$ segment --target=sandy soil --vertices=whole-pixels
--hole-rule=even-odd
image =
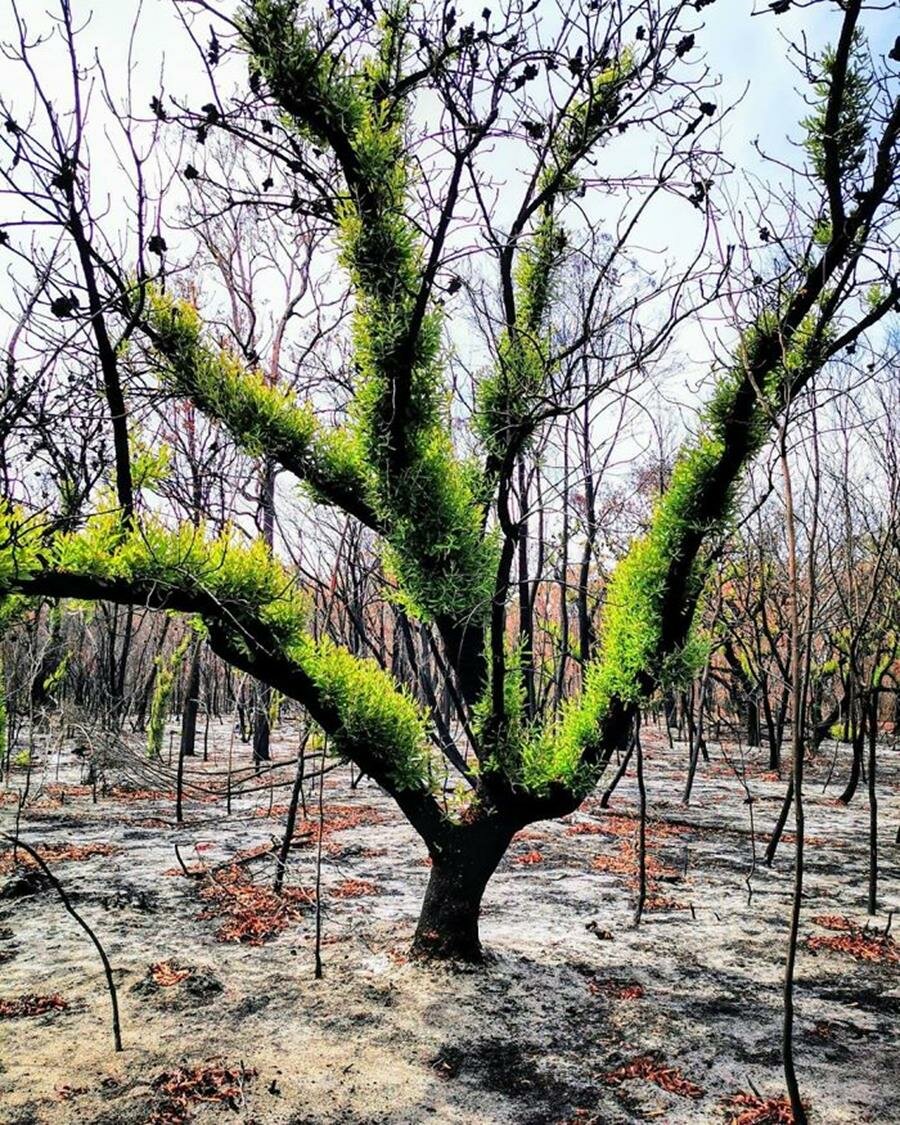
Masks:
[[[218,940],[228,918],[202,916],[248,887],[229,882],[228,859],[279,837],[288,791],[267,786],[237,798],[228,817],[222,800],[188,800],[186,825],[175,827],[168,771],[147,772],[124,748],[108,770],[109,781],[152,792],[128,796],[78,789],[80,765],[69,749],[46,755],[33,776],[20,832],[30,844],[89,847],[82,859],[47,860],[105,946],[118,983],[125,1050],[113,1053],[108,999],[96,951],[41,878],[0,858],[0,1001],[57,993],[67,1005],[39,1015],[0,1019],[0,1123],[169,1124],[186,1120],[255,1123],[516,1123],[720,1122],[734,1120],[744,1107],[728,1103],[738,1092],[780,1095],[780,988],[791,879],[789,847],[782,847],[774,871],[758,867],[748,886],[753,844],[746,793],[717,745],[700,771],[691,806],[679,802],[686,749],[647,732],[651,909],[633,926],[635,793],[625,782],[604,812],[596,800],[566,822],[534,826],[517,839],[488,891],[481,932],[492,959],[478,969],[424,967],[405,960],[427,874],[423,848],[383,795],[366,782],[352,791],[344,769],[327,776],[323,846],[323,980],[313,979],[314,908],[297,892],[285,928],[261,946]],[[833,804],[847,769],[840,750],[832,788],[822,792],[831,746],[809,778],[807,889],[797,981],[798,1070],[815,1123],[900,1121],[900,963],[896,947],[830,925],[880,926],[900,904],[896,835],[900,812],[900,751],[881,753],[881,915],[869,921],[865,913],[867,803],[862,791],[849,809]],[[750,759],[747,774],[758,833],[774,822],[784,785]],[[315,883],[315,837],[307,835],[293,852],[287,886],[309,890]],[[193,787],[222,768],[228,734],[218,730],[211,762],[190,767]],[[9,832],[25,776],[14,771],[0,814]],[[241,866],[260,888],[270,885],[274,863],[267,857]],[[175,861],[176,842],[186,863],[214,871],[213,877],[186,878]],[[275,749],[285,759],[294,743],[287,729]],[[206,1084],[192,1088],[182,1080],[206,1068]],[[859,960],[834,945],[843,943],[877,959]],[[112,854],[88,854],[98,844],[112,846]]]

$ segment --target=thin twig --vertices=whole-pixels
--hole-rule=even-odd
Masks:
[[[123,1051],[116,986],[113,979],[111,966],[104,949],[94,931],[74,908],[61,884],[36,850],[19,837],[4,833],[0,834],[16,846],[20,847],[29,854],[45,875],[58,894],[67,912],[71,915],[92,941],[102,961],[112,1008],[112,1023],[115,1052]]]

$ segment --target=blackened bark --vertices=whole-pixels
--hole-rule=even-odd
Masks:
[[[784,797],[777,821],[765,853],[764,861],[767,866],[771,867],[793,802],[794,792],[794,779],[792,774],[789,780],[788,787]]]
[[[253,722],[253,762],[258,763],[271,760],[270,746],[270,709],[272,701],[272,689],[264,684],[260,684],[257,689],[258,693],[256,707]]]
[[[776,740],[770,744],[770,755],[769,768],[781,774],[781,749],[784,739],[784,733],[788,714],[789,694],[785,691],[782,695],[776,722]]]
[[[754,698],[748,698],[746,701],[746,733],[748,747],[760,747],[762,741],[760,719],[758,701]]]
[[[878,731],[878,705],[879,689],[877,686],[872,690],[869,703],[868,744],[868,780],[869,816],[869,861],[868,884],[868,915],[875,915],[877,911],[878,861],[878,807],[876,783],[876,755]]]
[[[826,715],[820,715],[813,725],[812,741],[813,749],[818,750],[823,742],[829,737],[832,728],[841,718],[841,704],[837,701]]]
[[[185,700],[183,709],[180,742],[180,752],[182,756],[194,756],[196,752],[196,733],[199,702],[201,658],[201,643],[195,641],[191,655]]]
[[[413,955],[423,959],[477,962],[484,958],[479,934],[479,920],[482,898],[488,882],[506,851],[516,828],[508,821],[492,817],[478,823],[454,828],[443,841],[443,846],[431,848],[432,869],[413,944]]]
[[[863,757],[866,737],[867,719],[867,710],[863,702],[859,707],[858,723],[852,735],[852,755],[850,775],[844,791],[838,799],[841,803],[848,805],[856,793],[862,773]]]

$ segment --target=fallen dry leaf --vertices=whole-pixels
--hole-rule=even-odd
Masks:
[[[728,1125],[793,1125],[794,1117],[790,1104],[785,1097],[764,1099],[750,1093],[740,1092],[727,1099],[726,1106],[731,1115],[728,1120]]]
[[[162,987],[171,987],[181,982],[191,976],[194,970],[191,968],[179,966],[167,961],[150,964],[149,971],[151,976],[155,983]]]
[[[107,856],[117,853],[120,849],[112,845],[103,843],[92,843],[83,845],[71,844],[53,844],[39,845],[36,850],[41,859],[50,864],[62,862],[79,862],[98,856]],[[16,866],[28,868],[37,868],[38,864],[26,851],[19,849],[14,863],[12,850],[6,852],[0,858],[0,874],[10,873]]]
[[[301,918],[305,909],[314,902],[314,893],[304,888],[287,888],[279,896],[270,887],[257,885],[243,869],[233,865],[221,871],[200,890],[200,897],[209,905],[200,913],[199,918],[224,918],[216,934],[217,940],[224,942],[238,942],[253,945],[262,945]]]
[[[666,1091],[687,1098],[695,1100],[702,1098],[705,1094],[705,1089],[685,1078],[679,1068],[667,1066],[656,1061],[649,1056],[639,1056],[630,1062],[603,1076],[604,1083],[611,1086],[617,1086],[628,1080],[639,1079],[649,1081]]]
[[[67,1001],[58,993],[49,995],[27,994],[10,1000],[0,999],[0,1019],[5,1019],[38,1016],[49,1012],[66,1010],[69,1006]]]

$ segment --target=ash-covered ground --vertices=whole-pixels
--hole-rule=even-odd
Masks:
[[[0,856],[0,1123],[174,1124],[190,1120],[289,1125],[305,1123],[572,1123],[780,1121],[766,1101],[783,1093],[780,1057],[781,990],[794,846],[786,839],[771,871],[760,862],[785,786],[754,753],[712,744],[687,807],[681,803],[687,749],[650,728],[644,733],[649,809],[647,911],[635,927],[637,792],[628,778],[604,811],[595,797],[571,819],[533,826],[517,838],[486,896],[481,935],[491,958],[480,968],[422,966],[406,958],[428,872],[424,847],[388,799],[366,780],[353,789],[344,767],[326,775],[321,859],[322,980],[313,978],[319,804],[316,783],[309,783],[282,898],[270,893],[276,864],[268,850],[282,835],[292,770],[233,774],[232,813],[225,809],[226,759],[246,761],[248,753],[223,726],[212,731],[209,762],[190,761],[184,825],[174,824],[174,769],[143,763],[139,748],[107,746],[96,802],[71,745],[44,747],[31,772],[28,801],[18,810],[26,772],[14,769],[0,807],[3,827],[39,849],[110,957],[120,1001],[124,1052],[113,1052],[109,1000],[97,951],[35,868]],[[814,1123],[900,1121],[900,947],[883,935],[900,903],[900,752],[886,745],[879,753],[880,849],[879,915],[867,917],[868,809],[864,787],[848,808],[835,803],[848,771],[846,751],[828,744],[810,767],[807,788],[807,872],[797,984],[797,1063]],[[294,755],[297,735],[288,725],[274,742],[277,760]],[[836,753],[832,785],[822,789]]]

